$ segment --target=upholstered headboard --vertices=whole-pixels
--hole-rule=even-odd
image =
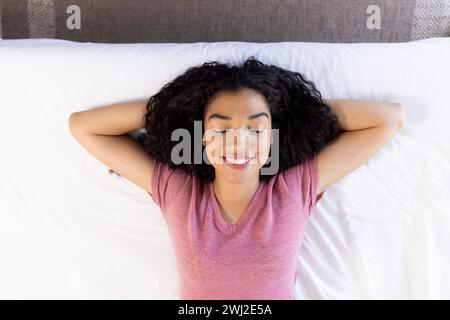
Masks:
[[[432,37],[450,36],[450,0],[245,0],[127,0],[0,0],[0,38],[8,39],[21,38],[56,38],[87,42],[131,43],[136,42],[207,42],[230,41],[266,42],[295,41],[334,42],[400,42]]]

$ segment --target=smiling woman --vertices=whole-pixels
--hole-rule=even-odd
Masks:
[[[166,85],[146,103],[118,104],[72,114],[70,122],[71,131],[77,140],[98,158],[122,175],[144,188],[162,210],[169,229],[179,265],[181,298],[186,299],[292,299],[295,276],[297,254],[309,215],[322,194],[317,194],[319,172],[316,154],[341,132],[337,117],[323,100],[314,85],[300,74],[262,63],[252,57],[239,66],[232,66],[211,62],[190,69]],[[178,142],[172,139],[174,131],[180,130],[196,137],[196,121],[203,123],[201,139],[190,139],[189,158],[189,163],[176,164],[174,153]],[[145,126],[146,132],[137,138],[142,147],[124,133]],[[195,150],[200,150],[207,160],[199,164],[195,162]],[[262,169],[275,163],[278,170],[266,175]],[[196,145],[202,139],[201,149]]]
[[[150,98],[145,115],[145,132],[139,139],[152,157],[174,168],[179,168],[205,182],[214,180],[218,173],[213,161],[216,156],[225,157],[224,150],[232,157],[239,152],[246,154],[245,145],[236,145],[231,149],[232,139],[227,139],[229,148],[222,144],[221,149],[217,149],[217,154],[208,153],[211,139],[216,139],[228,129],[230,134],[236,132],[234,139],[245,138],[249,139],[247,147],[250,148],[258,135],[256,130],[265,130],[256,141],[270,143],[263,148],[269,147],[269,154],[262,152],[258,154],[252,149],[246,150],[254,156],[260,155],[259,162],[261,169],[272,165],[263,158],[273,159],[270,144],[274,141],[274,130],[278,131],[278,152],[274,156],[278,158],[278,171],[268,175],[260,174],[260,180],[266,180],[282,171],[309,160],[341,131],[336,117],[331,111],[329,106],[323,102],[320,94],[315,85],[299,73],[290,71],[271,65],[264,64],[252,56],[240,66],[223,64],[216,62],[207,62],[200,66],[190,68],[166,85],[156,94]],[[207,152],[210,163],[195,164],[193,152],[190,163],[174,164],[172,151],[178,142],[172,140],[172,133],[178,129],[183,129],[190,133],[190,137],[195,137],[194,121],[201,121],[203,125],[203,152]],[[191,150],[196,150],[196,139],[191,140]]]

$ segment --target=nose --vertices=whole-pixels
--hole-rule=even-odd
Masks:
[[[250,146],[252,145],[252,140],[251,142],[252,137],[246,129],[241,128],[233,131],[232,139],[227,139],[226,144],[228,152],[227,153],[235,158],[249,157]]]

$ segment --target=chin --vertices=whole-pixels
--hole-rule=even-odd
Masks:
[[[247,169],[235,170],[230,168],[226,168],[223,172],[222,170],[223,176],[225,176],[231,181],[238,183],[244,183],[255,176],[259,176],[259,167],[255,165],[253,167],[245,168]]]

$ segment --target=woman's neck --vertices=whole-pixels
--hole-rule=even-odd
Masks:
[[[227,216],[234,220],[238,220],[240,216],[246,209],[257,190],[260,183],[259,176],[256,176],[255,178],[241,182],[233,182],[225,179],[217,178],[213,181],[215,195],[217,200]]]

